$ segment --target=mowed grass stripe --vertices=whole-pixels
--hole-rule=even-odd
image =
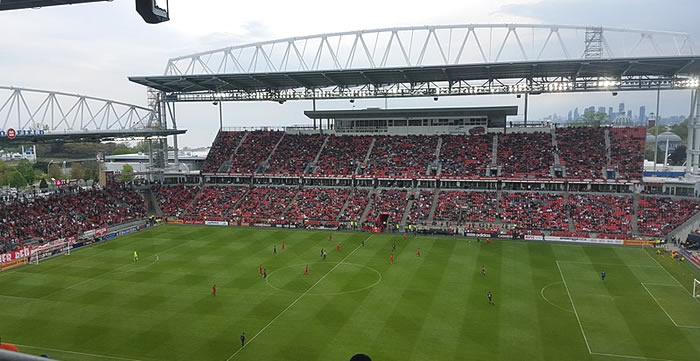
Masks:
[[[640,249],[523,242],[470,243],[466,238],[410,236],[405,243],[400,234],[373,235],[364,248],[356,251],[345,262],[371,267],[381,273],[382,282],[371,288],[349,294],[339,293],[376,278],[354,266],[340,266],[316,286],[320,292],[333,294],[307,294],[261,334],[236,360],[284,359],[343,360],[358,352],[368,353],[375,359],[384,359],[593,360],[597,361],[644,360],[643,356],[675,361],[700,360],[696,329],[665,330],[673,324],[647,294],[643,299],[641,281],[679,286],[649,256],[656,257],[682,284],[688,267]],[[132,262],[131,255],[136,248],[145,264],[160,250],[181,243],[185,245],[159,255],[158,262],[142,267],[127,267],[98,277],[41,302],[0,296],[0,309],[4,310],[0,328],[2,340],[51,349],[148,361],[192,360],[223,361],[241,345],[238,336],[245,330],[250,338],[304,291],[303,266],[290,267],[320,261],[321,246],[329,251],[328,265],[342,260],[368,233],[335,232],[331,242],[326,231],[185,226],[165,226],[146,230],[42,262],[39,266],[27,266],[0,278],[0,294],[20,297],[47,292]],[[641,351],[634,353],[588,354],[574,314],[558,309],[540,298],[542,287],[561,280],[556,261],[561,261],[567,281],[572,278],[576,306],[594,310],[586,313],[585,334],[591,334],[586,322],[612,323],[608,328],[627,327],[633,345]],[[294,292],[281,292],[270,287],[256,272],[262,262],[270,273],[280,269],[280,282]],[[547,288],[551,302],[569,301],[563,284]],[[57,358],[84,360],[83,356],[36,348],[25,350],[37,354],[46,352]],[[623,319],[606,321],[607,313],[594,306],[609,296],[606,309]],[[638,331],[654,334],[653,345],[639,346]],[[661,299],[665,304],[677,304],[682,292],[670,292]],[[614,283],[601,284],[599,271],[604,265]],[[398,247],[396,265],[388,264],[393,241]],[[312,266],[311,284],[321,277],[321,265]],[[487,305],[486,290],[493,291],[497,306]],[[479,271],[485,262],[489,275],[482,280]],[[421,260],[414,256],[417,246],[424,250]],[[211,284],[218,285],[218,296],[211,296]],[[336,241],[342,241],[342,252],[335,252]],[[589,286],[600,295],[586,295]],[[272,256],[273,243],[278,247],[278,256]],[[615,334],[607,342],[614,344],[619,341]],[[288,249],[281,251],[281,240],[285,241]],[[82,260],[82,256],[106,253]]]

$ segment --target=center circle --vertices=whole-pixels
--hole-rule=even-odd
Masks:
[[[376,286],[382,279],[381,273],[372,267],[351,263],[314,262],[309,264],[309,273],[305,276],[304,271],[307,264],[297,264],[283,267],[268,274],[266,281],[267,285],[274,289],[285,292],[299,294],[331,296],[359,292]]]

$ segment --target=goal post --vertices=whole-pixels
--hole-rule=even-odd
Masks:
[[[46,258],[61,254],[66,255],[70,255],[70,251],[73,246],[67,241],[58,242],[54,241],[40,246],[30,252],[29,263],[35,265],[39,264],[40,260]]]
[[[700,299],[700,280],[696,279],[694,279],[693,288],[693,296],[696,298]]]

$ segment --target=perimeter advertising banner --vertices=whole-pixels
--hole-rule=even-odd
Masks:
[[[16,251],[10,252],[4,254],[0,254],[0,264],[7,263],[26,258],[30,256],[33,249],[25,246]]]

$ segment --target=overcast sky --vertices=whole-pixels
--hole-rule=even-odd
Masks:
[[[144,88],[128,81],[127,76],[163,74],[168,58],[219,47],[300,35],[399,26],[480,23],[529,23],[590,25],[689,32],[696,40],[700,34],[700,26],[695,18],[700,12],[700,0],[568,0],[414,1],[410,0],[292,1],[170,0],[171,21],[158,25],[146,25],[135,11],[133,0],[116,0],[112,2],[0,12],[0,84],[84,94],[145,105],[146,93]],[[224,107],[224,126],[292,125],[307,121],[302,112],[312,106],[308,100],[281,105],[274,103],[227,103]],[[531,120],[553,113],[564,115],[573,106],[616,106],[622,100],[636,113],[640,105],[647,105],[647,113],[655,108],[655,93],[635,92],[612,97],[607,94],[533,96],[530,109]],[[207,103],[178,105],[178,126],[190,130],[180,140],[181,145],[196,146],[210,144],[218,127],[218,110]],[[439,106],[504,105],[523,105],[513,96],[439,99]],[[662,95],[661,115],[688,114],[689,91],[673,91]],[[389,100],[389,107],[437,106],[431,99]],[[320,109],[348,108],[350,103],[325,101],[316,103]],[[373,101],[355,102],[357,108],[383,105],[383,100]]]

